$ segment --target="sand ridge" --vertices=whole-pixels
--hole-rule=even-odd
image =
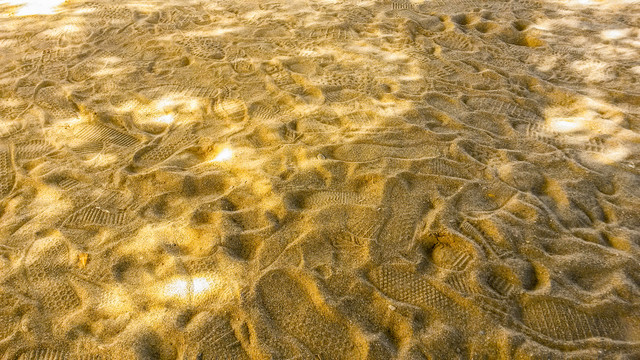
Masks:
[[[72,0],[60,5],[53,14],[25,16],[16,5],[0,4],[0,359],[630,359],[640,356],[640,192],[639,9],[636,2],[455,0],[142,2]]]

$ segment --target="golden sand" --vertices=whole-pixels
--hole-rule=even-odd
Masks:
[[[0,5],[0,359],[636,359],[640,353],[640,4],[630,1],[472,0],[388,1],[66,1],[36,1],[23,8],[16,0]]]

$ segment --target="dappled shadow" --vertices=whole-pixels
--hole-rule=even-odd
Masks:
[[[14,357],[95,355],[110,358],[419,358],[554,356],[593,357],[603,351],[632,356],[640,351],[638,328],[638,245],[639,97],[638,87],[640,38],[637,5],[632,3],[438,0],[421,2],[395,1],[229,2],[68,1],[42,14],[13,5],[0,5],[0,237],[0,351]]]

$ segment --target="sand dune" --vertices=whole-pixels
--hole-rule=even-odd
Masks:
[[[0,2],[0,359],[632,359],[640,357],[640,5],[635,2],[516,0],[248,1],[73,1],[41,7]]]

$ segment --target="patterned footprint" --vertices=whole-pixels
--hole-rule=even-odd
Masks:
[[[209,359],[236,360],[249,359],[247,355],[236,335],[235,330],[233,329],[227,316],[220,316],[207,313],[202,313],[197,315],[195,319],[191,320],[186,330],[189,340],[189,345],[187,351],[186,358],[191,359]]]
[[[0,144],[0,198],[6,197],[13,189],[15,181],[15,175],[10,149],[6,145]]]
[[[364,359],[364,351],[362,342],[350,330],[346,322],[327,308],[323,303],[320,295],[311,291],[303,284],[310,280],[303,278],[282,270],[276,270],[266,274],[261,278],[256,286],[256,290],[262,300],[265,310],[279,327],[297,339],[313,353],[323,359]]]

